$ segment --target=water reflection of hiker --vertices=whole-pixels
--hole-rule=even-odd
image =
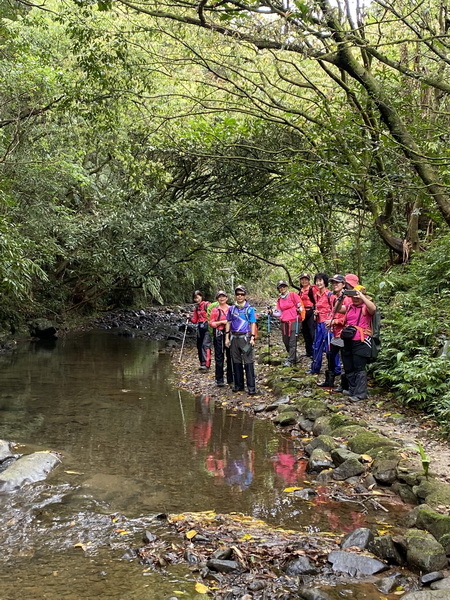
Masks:
[[[305,314],[305,310],[300,297],[297,293],[288,291],[288,283],[283,280],[277,282],[277,288],[279,296],[274,314],[280,318],[282,330],[282,339],[286,349],[288,356],[283,365],[289,367],[298,362],[297,353],[297,340]]]
[[[235,288],[235,304],[229,308],[227,315],[226,334],[225,343],[227,347],[230,347],[234,382],[233,392],[244,391],[244,366],[246,377],[247,387],[249,395],[256,395],[256,383],[254,365],[254,348],[256,332],[256,315],[255,310],[246,299],[247,291],[245,287],[240,285]]]
[[[216,297],[218,301],[219,305],[211,309],[209,324],[213,329],[213,340],[215,355],[215,379],[217,386],[224,387],[224,359],[226,355],[227,368],[226,375],[228,384],[233,383],[233,379],[230,348],[225,346],[225,329],[227,322],[227,314],[230,307],[227,303],[227,296],[226,292],[221,290],[217,292]]]
[[[203,292],[199,290],[195,290],[193,294],[193,300],[195,305],[191,320],[192,324],[197,324],[197,347],[200,364],[200,370],[205,371],[210,368],[211,358],[211,340],[208,328],[207,309],[209,302],[205,302]]]

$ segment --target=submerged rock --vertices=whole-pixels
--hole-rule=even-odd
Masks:
[[[316,574],[317,570],[311,562],[307,557],[299,557],[289,562],[288,562],[284,569],[285,573],[289,576],[297,576],[309,574]]]
[[[44,480],[48,475],[61,461],[56,453],[47,451],[43,451],[23,456],[16,461],[0,474],[0,492],[10,492],[19,489],[25,485],[39,481]]]

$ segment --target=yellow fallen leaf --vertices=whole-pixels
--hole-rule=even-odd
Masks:
[[[360,457],[363,461],[364,462],[370,463],[373,462],[373,458],[370,455],[366,454],[362,454]]]
[[[248,540],[253,539],[253,536],[249,534],[246,534],[240,538],[239,541],[244,541]]]
[[[242,440],[243,439],[248,438],[248,435],[241,435]]]
[[[373,495],[383,495],[383,492],[375,490],[371,490]]]
[[[186,534],[186,537],[189,539],[193,539],[198,533],[197,531],[192,529],[193,530],[189,530]]]
[[[80,548],[85,551],[87,548],[87,544],[84,544],[80,542],[79,542],[74,545],[74,548]]]
[[[198,581],[195,585],[195,590],[196,592],[201,594],[205,594],[209,592],[209,588],[205,585],[199,582]]]
[[[303,489],[304,488],[298,487],[290,487],[286,488],[282,491],[288,493],[295,492],[295,491]]]
[[[84,473],[72,470],[65,470],[67,471],[63,471],[68,474],[83,475]]]
[[[405,593],[404,589],[403,591],[397,591],[393,592],[393,594],[399,596],[404,594]]]
[[[301,438],[302,443],[303,442],[307,442],[311,441],[312,438],[310,436],[309,438],[307,437],[303,438]]]
[[[383,414],[383,417],[386,417],[391,416],[392,413],[391,412],[387,412]]]

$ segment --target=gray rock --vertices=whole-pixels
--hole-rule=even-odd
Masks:
[[[385,447],[390,448],[398,448],[399,444],[379,434],[368,431],[363,432],[350,439],[348,443],[349,449],[358,454],[363,454],[372,449]]]
[[[331,600],[331,596],[325,592],[319,589],[315,588],[299,588],[299,594],[300,598],[304,600]]]
[[[258,413],[265,412],[266,410],[266,405],[264,404],[259,404],[253,407],[253,409],[254,413]]]
[[[341,548],[346,549],[352,547],[357,547],[361,549],[367,549],[374,538],[374,534],[370,529],[366,528],[359,528],[355,530],[344,536],[341,543]]]
[[[391,484],[396,481],[398,460],[394,459],[376,459],[372,466],[372,473],[374,477],[379,483],[386,484]]]
[[[420,582],[424,585],[428,585],[434,582],[444,579],[444,574],[440,571],[436,571],[424,575],[420,578]]]
[[[145,531],[143,535],[143,542],[146,544],[152,543],[158,539],[157,536],[152,533],[148,531]]]
[[[47,319],[42,318],[38,318],[28,323],[30,334],[33,337],[44,339],[54,338],[57,334],[57,330],[52,322]]]
[[[39,481],[44,480],[48,475],[61,461],[58,455],[52,452],[41,451],[28,455],[23,456],[16,461],[0,474],[0,492],[8,492],[16,490],[27,484],[33,483]]]
[[[233,554],[233,550],[231,548],[227,547],[222,547],[224,548],[219,548],[212,553],[211,557],[212,559],[225,560],[230,560]]]
[[[331,456],[335,465],[338,466],[345,462],[346,459],[353,458],[358,460],[360,455],[357,454],[343,447],[339,447],[331,450]]]
[[[332,431],[332,427],[330,424],[332,417],[328,416],[323,416],[316,419],[313,426],[313,435],[318,436],[323,434],[326,435],[330,435]]]
[[[358,459],[353,458],[349,458],[343,462],[340,466],[335,469],[333,473],[333,479],[338,481],[342,481],[347,479],[361,474],[365,472],[366,468],[363,464],[360,463]]]
[[[334,571],[347,573],[352,576],[367,575],[373,575],[386,569],[389,567],[384,563],[372,556],[367,554],[339,551],[332,551],[328,557],[328,561],[332,563]]]
[[[318,495],[316,491],[311,488],[307,488],[299,490],[295,490],[293,494],[295,497],[307,500],[311,499],[313,497]]]
[[[227,573],[232,572],[238,569],[238,563],[235,561],[229,560],[211,559],[207,561],[206,566],[211,570],[216,571],[222,573]]]
[[[314,422],[302,416],[300,416],[297,421],[298,426],[305,432],[310,434],[313,430]]]
[[[329,454],[320,448],[316,448],[316,449],[312,451],[311,455],[308,461],[308,465],[307,470],[311,472],[317,471],[321,471],[325,469],[333,467],[333,463]]]
[[[401,573],[393,573],[393,574],[383,578],[380,578],[376,584],[377,589],[384,594],[388,594],[394,591],[402,577]]]
[[[8,442],[4,440],[0,440],[0,462],[2,462],[7,459],[15,456],[13,452],[11,451],[10,446],[10,442]]]
[[[427,530],[429,532],[443,545],[446,554],[450,554],[450,516],[439,513],[428,507],[427,508],[419,507],[417,513],[416,527]]]
[[[431,590],[433,591],[424,591],[410,592],[403,596],[402,595],[402,600],[450,600],[450,590],[436,590],[438,591]]]
[[[400,483],[399,481],[395,481],[392,486],[392,491],[396,493],[405,503],[412,504],[417,504],[417,498],[413,492],[410,486],[404,483]]]
[[[300,556],[293,560],[288,562],[284,568],[285,573],[289,576],[296,576],[312,574],[316,574],[317,570],[311,562],[307,557]]]
[[[438,571],[447,567],[448,561],[443,547],[430,533],[416,529],[411,529],[406,531],[407,561],[408,565],[421,571],[427,573],[434,571]]]
[[[329,469],[325,469],[320,472],[317,476],[317,482],[322,483],[329,483],[333,481],[333,470],[334,469],[330,468]]]
[[[378,557],[390,564],[403,565],[406,563],[406,559],[404,555],[401,551],[401,548],[396,545],[391,535],[386,535],[382,536],[375,536],[369,545],[369,550]]]
[[[450,590],[450,577],[447,577],[443,579],[438,581],[433,582],[429,587],[433,590]]]

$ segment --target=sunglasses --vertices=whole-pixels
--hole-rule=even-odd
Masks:
[[[245,293],[241,292],[238,292],[234,295],[239,296],[245,296]]]

